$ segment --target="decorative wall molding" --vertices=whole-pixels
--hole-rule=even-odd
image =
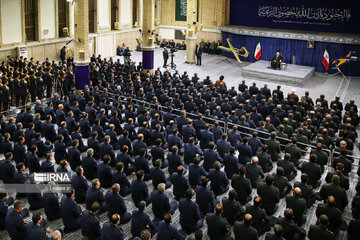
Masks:
[[[325,42],[333,43],[350,44],[360,44],[360,37],[353,37],[335,36],[315,34],[296,33],[265,30],[251,30],[247,28],[236,27],[230,26],[221,26],[220,29],[221,31],[235,34],[253,36],[265,37],[276,38],[288,39],[303,40],[307,40]]]

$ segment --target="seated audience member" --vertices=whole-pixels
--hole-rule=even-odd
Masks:
[[[151,201],[150,196],[148,191],[148,187],[144,180],[144,172],[141,170],[140,170],[136,172],[136,179],[133,180],[131,184],[131,196],[135,206],[138,206],[138,203],[141,201],[145,201],[147,205],[150,204]]]
[[[250,180],[246,177],[246,167],[240,167],[238,171],[238,174],[233,175],[231,183],[231,185],[235,190],[237,193],[237,201],[238,201],[243,205],[244,205],[251,200],[251,197],[252,189]]]
[[[166,213],[163,218],[164,218],[164,221],[160,222],[160,224],[158,228],[157,237],[158,240],[167,240],[172,239],[185,240],[186,236],[178,230],[173,226],[171,225],[172,221],[172,217],[171,214],[167,213]]]
[[[247,163],[246,166],[246,177],[250,180],[252,188],[257,188],[257,187],[259,183],[259,177],[264,178],[264,174],[261,168],[258,164],[259,160],[258,157],[253,157],[251,162]]]
[[[261,183],[257,188],[257,192],[261,198],[262,200],[263,198],[262,206],[265,210],[267,214],[267,215],[271,215],[276,211],[278,207],[277,204],[280,200],[279,191],[274,185],[273,187],[274,182],[274,178],[273,175],[269,174],[270,175],[267,175],[265,179],[265,183]]]
[[[81,227],[81,231],[83,236],[89,238],[87,239],[100,240],[101,238],[101,233],[100,220],[98,215],[100,211],[100,206],[98,202],[95,202],[91,204],[90,210],[85,210],[82,212],[82,216],[80,217],[79,222]]]
[[[123,198],[131,193],[131,185],[127,177],[124,173],[124,165],[122,162],[118,162],[115,167],[116,168],[116,172],[113,172],[113,176],[112,180],[113,184],[116,183],[120,185],[120,194]]]
[[[215,207],[215,211],[216,212],[207,214],[206,219],[206,221],[208,228],[207,230],[209,238],[212,240],[223,239],[227,239],[225,238],[231,235],[231,233],[230,228],[225,218],[221,216],[221,215],[223,211],[222,204],[218,203]]]
[[[189,234],[193,232],[202,227],[203,223],[202,218],[201,220],[200,212],[198,204],[193,202],[192,199],[195,193],[193,189],[189,188],[190,189],[187,189],[185,194],[185,198],[180,199],[179,203],[180,219],[180,224],[187,234]]]
[[[64,226],[64,232],[67,233],[72,232],[77,230],[81,227],[79,222],[81,215],[82,211],[80,205],[79,205],[75,202],[73,198],[75,197],[75,190],[71,187],[71,191],[63,196],[61,200],[61,209],[60,207],[61,216]]]
[[[105,222],[103,225],[101,232],[101,239],[104,240],[110,240],[117,239],[121,240],[124,239],[124,233],[123,229],[119,226],[120,224],[120,215],[118,214],[113,214],[110,218],[109,222]]]
[[[157,231],[156,227],[150,219],[150,217],[145,213],[146,207],[146,202],[144,201],[140,201],[138,205],[138,210],[134,210],[132,213],[131,226],[131,233],[133,237],[140,237],[141,233],[144,229],[150,229],[151,231],[151,235],[155,235]]]
[[[237,201],[236,200],[237,194],[235,190],[233,189],[232,188],[229,192],[228,198],[224,197],[222,200],[223,209],[222,218],[223,216],[232,227],[235,221],[240,219],[240,215],[241,215],[243,210],[239,202]]]
[[[255,228],[256,229],[259,236],[261,235],[270,229],[269,222],[270,224],[270,219],[263,208],[261,208],[262,200],[259,196],[254,197],[253,205],[251,206],[249,205],[246,207],[245,214],[249,214],[253,217],[252,218],[251,226]]]
[[[131,214],[127,212],[127,207],[126,207],[124,199],[120,196],[120,185],[118,184],[113,184],[111,190],[106,193],[105,198],[106,203],[108,207],[108,216],[111,220],[112,215],[117,213],[120,217],[120,224],[124,224],[130,221],[131,219]]]
[[[253,227],[251,226],[252,220],[252,215],[250,214],[246,214],[244,217],[244,218],[243,222],[236,221],[234,224],[234,229],[235,239],[238,240],[242,239],[242,236],[247,236],[247,239],[252,240],[258,239],[258,235],[257,230]]]
[[[323,239],[335,240],[335,235],[329,230],[328,229],[329,220],[327,216],[325,215],[321,215],[319,218],[319,225],[311,225],[308,233],[308,237],[310,240]]]
[[[157,185],[157,190],[153,191],[151,195],[152,209],[152,211],[154,215],[154,222],[158,222],[162,220],[166,212],[167,213],[174,214],[174,213],[177,208],[177,203],[176,201],[170,202],[168,197],[165,193],[165,183],[161,183]]]

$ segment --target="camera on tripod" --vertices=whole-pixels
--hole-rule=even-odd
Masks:
[[[171,47],[170,50],[171,55],[175,55],[173,54],[178,51],[175,47]]]

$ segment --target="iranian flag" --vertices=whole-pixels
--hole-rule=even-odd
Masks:
[[[330,69],[329,68],[330,61],[329,56],[328,50],[326,49],[325,49],[322,60],[322,64],[323,64],[326,70]]]
[[[260,41],[257,42],[259,43],[257,43],[254,55],[254,57],[256,60],[260,60],[259,59],[261,56],[261,48]]]

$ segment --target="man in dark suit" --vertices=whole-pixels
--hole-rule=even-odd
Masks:
[[[189,234],[202,227],[203,223],[201,218],[200,213],[199,207],[197,203],[192,202],[192,199],[194,195],[194,190],[190,188],[188,189],[187,189],[185,194],[185,198],[180,199],[179,203],[180,219],[180,224],[187,234]]]
[[[173,185],[173,193],[177,201],[186,195],[185,194],[186,190],[190,188],[190,185],[187,178],[184,175],[184,167],[180,165],[177,169],[177,172],[174,172],[171,176],[171,182]]]
[[[227,198],[223,198],[222,202],[223,208],[222,218],[223,216],[232,227],[234,223],[234,222],[239,219],[240,219],[240,216],[243,210],[239,202],[237,201],[236,200],[237,194],[235,190],[233,189],[232,188],[229,192],[229,197]]]
[[[281,150],[279,141],[276,140],[276,132],[272,132],[270,136],[270,139],[266,140],[265,143],[268,146],[269,150],[269,154],[271,155],[271,159],[274,163],[275,162],[279,159],[279,154]]]
[[[171,182],[166,179],[166,176],[163,170],[161,170],[162,165],[160,159],[157,159],[154,164],[154,166],[150,171],[150,178],[151,178],[154,189],[156,189],[159,183],[165,183],[167,188],[171,187]]]
[[[284,170],[284,176],[288,178],[289,181],[293,180],[297,174],[297,171],[293,163],[293,162],[289,161],[291,160],[291,155],[288,153],[286,153],[283,160],[279,160],[277,164],[278,167],[282,167]]]
[[[88,189],[89,185],[88,185],[87,181],[83,175],[84,171],[82,167],[80,166],[79,165],[76,169],[76,174],[73,175],[71,180],[71,184],[75,191],[75,200],[78,204],[83,203],[86,201],[86,193]]]
[[[276,171],[276,174],[272,175],[274,176],[274,186],[278,188],[280,198],[282,198],[284,197],[291,191],[292,187],[292,186],[288,180],[284,175],[284,170],[282,167],[278,167]]]
[[[124,197],[130,194],[131,192],[130,188],[131,186],[129,181],[126,175],[123,171],[124,171],[124,166],[123,162],[118,162],[115,167],[117,171],[115,172],[114,170],[113,175],[112,182],[120,185],[120,194],[123,198]]]
[[[261,235],[267,231],[270,230],[270,219],[263,208],[261,208],[261,204],[262,200],[259,196],[256,196],[253,201],[253,205],[251,206],[249,205],[246,207],[245,214],[250,214],[252,217],[252,221],[251,226],[255,228],[257,231],[258,235]]]
[[[92,148],[94,152],[94,156],[93,156],[96,160],[100,159],[100,145],[98,139],[98,133],[96,131],[92,131],[90,139],[89,137],[87,143],[88,144],[88,148]]]
[[[67,148],[65,143],[64,142],[64,136],[60,134],[58,136],[58,140],[55,141],[54,146],[55,153],[54,154],[55,161],[58,165],[62,159],[68,159]]]
[[[13,158],[16,164],[26,161],[23,159],[25,159],[26,151],[24,143],[25,143],[25,139],[24,136],[19,136],[18,142],[15,142],[14,145]]]
[[[190,165],[188,164],[194,163],[194,158],[195,160],[196,156],[201,156],[202,158],[203,152],[193,143],[195,143],[195,139],[194,137],[190,137],[189,140],[189,142],[185,144],[184,149],[184,160],[185,164]]]
[[[223,209],[222,204],[218,203],[215,207],[215,211],[214,213],[210,213],[206,216],[206,220],[208,228],[208,235],[210,239],[211,240],[225,240],[231,233],[228,223],[225,218],[221,216]]]
[[[273,235],[272,233],[267,233],[265,237],[265,240],[279,240],[283,239],[283,229],[281,225],[276,224],[274,227],[274,231]]]
[[[229,150],[229,153],[226,153],[223,158],[224,162],[225,169],[224,170],[226,174],[228,179],[231,179],[233,175],[237,173],[240,166],[239,163],[238,159],[235,156],[235,147],[231,146]]]
[[[280,217],[276,219],[276,223],[283,227],[283,237],[286,239],[305,239],[303,238],[307,235],[306,234],[305,230],[300,227],[293,221],[294,217],[293,210],[289,208],[286,208],[284,211],[284,217]]]
[[[48,221],[54,220],[60,218],[61,216],[60,209],[60,205],[58,195],[56,192],[48,192],[43,194],[43,204],[46,216]]]
[[[205,170],[205,171],[209,171],[210,169],[214,167],[215,162],[218,161],[222,164],[223,163],[223,159],[220,156],[216,150],[215,152],[215,146],[214,142],[210,142],[207,149],[204,152],[204,159],[203,166]]]
[[[83,155],[81,163],[81,165],[84,170],[84,176],[87,178],[85,179],[91,180],[97,177],[97,173],[98,165],[97,161],[93,158],[94,154],[94,150],[91,148],[90,147],[87,151],[86,155]]]
[[[144,181],[144,171],[140,170],[136,172],[136,179],[133,180],[131,184],[131,196],[135,206],[138,206],[138,204],[140,201],[144,201],[148,204],[150,204],[151,200],[149,195],[148,188],[147,184]]]
[[[110,166],[111,158],[107,153],[103,158],[103,161],[100,161],[98,164],[97,177],[99,179],[102,186],[102,187],[107,188],[111,186],[112,186],[112,182],[113,176],[112,170]]]
[[[86,209],[89,210],[90,210],[93,204],[93,203],[97,202],[99,205],[100,206],[99,213],[100,214],[106,211],[107,211],[107,206],[105,201],[104,194],[101,188],[100,187],[100,181],[97,179],[93,179],[91,183],[91,187],[88,188],[86,195]]]
[[[203,49],[200,45],[201,44],[197,44],[196,46],[195,53],[197,60],[196,66],[197,65],[201,66],[201,61]]]
[[[119,214],[121,219],[120,224],[124,224],[130,221],[131,219],[131,214],[127,212],[127,208],[125,204],[124,200],[120,195],[120,185],[118,184],[113,184],[111,190],[107,192],[105,198],[108,208],[108,216],[110,219],[113,214]]]
[[[210,148],[209,145],[210,142],[213,141],[214,141],[214,135],[210,130],[210,124],[206,123],[208,124],[205,124],[205,129],[200,130],[200,146],[202,150]]]
[[[308,237],[310,240],[325,239],[330,240],[334,240],[335,238],[335,234],[328,229],[329,222],[329,218],[325,215],[321,215],[319,219],[319,225],[311,225],[308,233]]]
[[[72,188],[70,192],[65,194],[66,195],[62,197],[61,202],[61,216],[63,221],[64,227],[65,225],[64,232],[66,233],[75,231],[80,228],[79,217],[80,219],[81,213],[81,208],[73,199],[75,195],[75,190]]]
[[[256,153],[257,158],[258,156],[259,161],[259,165],[265,173],[270,171],[271,169],[272,171],[273,166],[270,154],[268,152],[268,145],[264,144],[261,148],[262,149],[257,152]]]
[[[12,165],[13,155],[11,152],[8,152],[4,154],[5,158],[5,160],[0,162],[0,174],[4,184],[7,184],[14,183],[15,168],[13,164]]]
[[[244,220],[243,223],[236,221],[234,224],[234,228],[235,240],[257,240],[258,238],[258,234],[256,229],[251,226],[252,219],[252,215],[251,214],[247,214],[244,216]]]
[[[316,187],[320,186],[320,179],[322,174],[321,169],[321,168],[317,163],[317,158],[315,154],[311,154],[310,157],[310,161],[308,162],[303,162],[301,169],[302,173],[306,173],[309,177],[308,180],[308,184],[312,186],[314,188],[318,188]]]
[[[43,226],[43,219],[40,212],[33,214],[32,218],[32,222],[27,224],[26,229],[27,227],[26,234],[26,239],[49,239],[46,234],[46,233],[50,233],[50,229]]]
[[[166,213],[164,216],[164,221],[159,224],[157,235],[157,240],[167,240],[171,239],[184,240],[186,239],[186,235],[181,232],[171,225],[172,221],[172,218],[170,213]]]
[[[163,58],[164,62],[163,66],[165,69],[167,65],[167,61],[169,57],[169,55],[168,51],[166,47],[164,47],[163,54]]]
[[[264,174],[261,168],[258,164],[259,161],[257,157],[253,157],[251,162],[248,162],[246,165],[246,177],[250,180],[252,187],[253,188],[257,188],[257,187],[259,183],[259,177],[264,178]]]
[[[294,222],[297,223],[298,226],[302,226],[306,221],[306,218],[307,204],[305,200],[306,199],[301,198],[301,189],[299,188],[295,188],[293,191],[293,195],[291,196],[287,196],[286,199],[286,207],[292,209],[294,214]]]
[[[291,140],[291,144],[286,146],[285,148],[285,152],[290,154],[291,156],[291,157],[290,161],[294,163],[294,164],[296,168],[299,164],[299,160],[301,157],[301,151],[299,147],[297,145],[297,139],[296,137],[292,137]]]
[[[210,169],[209,172],[209,178],[211,182],[210,186],[215,195],[220,195],[226,192],[229,188],[229,181],[226,175],[222,170],[221,172],[221,166],[220,162],[216,161],[214,165],[214,169]]]
[[[349,188],[349,178],[347,177],[343,174],[344,166],[342,163],[337,163],[336,167],[336,171],[330,172],[328,172],[325,178],[325,180],[327,183],[331,183],[332,176],[334,175],[338,175],[340,178],[340,185],[343,189],[348,190]]]
[[[340,185],[340,177],[337,175],[333,175],[332,178],[332,183],[327,184],[323,185],[320,191],[320,196],[322,200],[326,200],[329,196],[333,196],[335,199],[335,204],[337,208],[341,211],[345,210],[344,209],[348,204],[348,198],[346,194],[346,190],[342,189]]]
[[[42,160],[41,169],[39,169],[43,172],[55,172],[54,165],[52,162],[53,158],[52,160],[52,155],[49,153],[46,154],[46,158],[43,162]]]
[[[76,139],[74,140],[73,141],[73,146],[69,147],[68,152],[68,161],[70,164],[72,170],[75,171],[77,167],[81,165],[80,152],[78,149],[79,143],[80,142]]]
[[[150,217],[145,213],[146,207],[146,202],[144,201],[140,201],[138,205],[138,210],[134,210],[132,214],[131,227],[131,231],[132,237],[137,238],[141,236],[142,231],[146,229],[146,230],[150,229],[151,231],[151,235],[155,235],[157,231],[156,227],[150,219]]]
[[[310,208],[313,204],[315,201],[315,192],[311,186],[307,184],[308,179],[308,175],[304,173],[304,174],[301,175],[301,182],[295,182],[294,184],[294,188],[300,188],[301,190],[301,197],[305,199],[307,204],[307,208]]]
[[[113,164],[111,164],[112,166],[115,165],[115,155],[114,150],[112,145],[110,144],[111,140],[110,136],[106,135],[104,138],[104,142],[100,144],[100,158],[103,158],[106,154],[110,155],[111,159]]]
[[[339,209],[336,208],[335,203],[335,199],[333,196],[329,196],[327,200],[326,199],[326,204],[319,204],[316,210],[316,215],[318,218],[323,214],[329,217],[329,224],[328,226],[329,230],[333,232],[336,236],[341,228],[343,224],[342,213]]]
[[[267,214],[267,215],[271,215],[276,211],[278,207],[277,204],[280,200],[279,195],[279,191],[274,185],[273,187],[274,181],[274,177],[270,174],[266,176],[265,181],[267,183],[260,183],[257,189],[257,192],[263,201],[262,207],[264,208]]]
[[[124,239],[124,232],[120,226],[119,228],[120,222],[120,215],[118,214],[114,214],[110,217],[110,221],[103,224],[102,232],[101,233],[101,239],[104,240],[112,240],[117,239],[121,240]]]
[[[246,177],[246,167],[242,167],[238,169],[238,174],[233,175],[231,183],[231,185],[235,190],[237,192],[237,196],[236,200],[240,202],[243,206],[244,205],[251,200],[252,187],[251,186],[250,180],[247,178]]]
[[[52,123],[52,119],[51,115],[47,115],[45,120],[42,125],[42,134],[45,138],[47,140],[53,143],[54,141],[55,143],[56,136],[56,132],[53,124]]]
[[[83,117],[83,118],[80,119],[79,124],[81,131],[82,136],[85,138],[89,138],[91,135],[91,128],[90,123],[88,119],[88,115],[86,112]]]
[[[200,211],[200,213],[202,217],[206,215],[208,213],[212,212],[217,201],[215,196],[213,192],[209,189],[208,188],[208,178],[204,176],[204,177],[201,178],[201,185],[196,187],[195,189],[196,195],[196,203],[198,204]]]
[[[159,221],[163,220],[165,212],[166,213],[168,213],[173,214],[177,208],[177,201],[169,202],[169,199],[165,193],[165,183],[161,183],[157,185],[157,190],[153,191],[151,195],[150,194],[152,205],[152,211],[154,215],[154,222],[159,222]]]
[[[100,211],[100,207],[99,203],[95,202],[90,206],[90,211],[88,210],[83,211],[79,221],[81,228],[82,235],[87,238],[93,240],[101,240],[101,233],[100,220],[98,215]]]
[[[6,214],[5,221],[5,228],[7,231],[11,239],[25,239],[27,235],[26,234],[26,226],[27,222],[24,221],[20,213],[23,209],[24,203],[23,201],[16,201],[13,208],[8,209]]]
[[[83,139],[83,137],[80,132],[81,130],[79,125],[77,125],[74,127],[74,131],[71,133],[71,137],[74,141],[76,138],[79,142],[79,146],[78,148],[80,152],[84,152],[86,151],[88,147],[84,144]]]

